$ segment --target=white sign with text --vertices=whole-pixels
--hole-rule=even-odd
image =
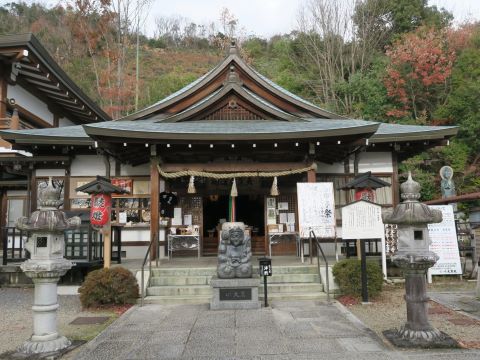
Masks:
[[[440,210],[442,213],[443,219],[441,223],[433,224],[428,224],[428,228],[430,239],[431,239],[430,250],[436,253],[440,257],[436,264],[428,270],[431,275],[460,275],[462,274],[455,222],[453,209],[451,205],[433,205],[429,208]]]
[[[342,209],[342,239],[382,239],[384,236],[384,225],[381,216],[381,206],[364,200],[362,200],[346,205]]]
[[[317,238],[325,238],[334,239],[336,236],[336,231],[335,208],[333,183],[329,182],[323,183],[297,183],[298,209],[298,217],[299,221],[300,237],[305,238],[309,238],[310,231],[314,231]]]

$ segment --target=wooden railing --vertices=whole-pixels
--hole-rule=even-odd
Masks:
[[[9,118],[0,118],[0,130],[6,130],[10,129],[11,119]]]
[[[0,130],[10,130],[11,128],[11,118],[0,118]],[[31,129],[36,128],[32,125],[22,120],[20,120],[19,123],[19,130]]]

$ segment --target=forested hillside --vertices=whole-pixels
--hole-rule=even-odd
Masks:
[[[154,36],[145,36],[139,32],[152,0],[133,2],[125,0],[70,0],[53,7],[15,2],[0,7],[0,34],[33,32],[73,79],[113,117],[117,118],[153,103],[172,93],[205,73],[221,60],[232,38],[236,39],[244,56],[258,71],[289,90],[329,110],[352,117],[387,122],[429,125],[459,125],[459,136],[446,147],[426,152],[403,163],[401,170],[412,169],[423,185],[423,200],[439,197],[438,168],[447,164],[454,168],[458,193],[467,193],[480,190],[480,24],[474,23],[452,26],[452,14],[428,4],[426,0],[306,0],[298,17],[298,28],[290,33],[266,38],[247,36],[235,16],[225,8],[218,14],[212,14],[212,23],[196,24],[180,16],[156,19]]]

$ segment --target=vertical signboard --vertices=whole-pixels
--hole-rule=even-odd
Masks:
[[[439,260],[437,262],[429,271],[431,275],[460,275],[462,274],[455,223],[453,209],[451,205],[433,205],[429,207],[435,209],[442,211],[443,219],[441,223],[433,224],[428,224],[428,230],[431,241],[430,250],[434,252],[439,256]]]
[[[364,200],[360,200],[351,204],[345,205],[342,209],[342,239],[382,239],[384,236],[384,227],[381,216],[381,206]]]
[[[299,228],[301,238],[309,238],[310,231],[314,231],[317,238],[325,238],[334,239],[336,235],[335,205],[333,183],[297,183],[298,208]]]

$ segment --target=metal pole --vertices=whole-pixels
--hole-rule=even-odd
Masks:
[[[362,293],[362,302],[364,303],[368,303],[368,298],[367,277],[366,257],[365,246],[365,239],[361,240],[360,241],[361,263],[361,271]]]
[[[264,303],[265,307],[268,307],[268,303],[267,290],[267,277],[268,276],[264,275]]]

